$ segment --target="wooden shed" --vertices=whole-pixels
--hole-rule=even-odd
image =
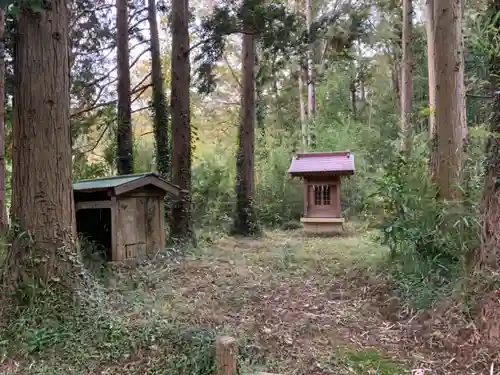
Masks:
[[[354,155],[349,151],[341,152],[299,153],[293,159],[288,172],[292,177],[298,177],[302,179],[304,186],[304,213],[301,219],[305,232],[314,233],[337,233],[343,230],[344,219],[341,214],[340,193],[341,177],[354,174]]]
[[[176,198],[180,196],[183,192],[180,188],[162,179],[154,173],[144,173],[77,181],[73,186],[76,213],[77,231],[93,241],[101,245],[107,252],[107,261],[120,261],[153,254],[166,246],[164,198],[168,194]]]

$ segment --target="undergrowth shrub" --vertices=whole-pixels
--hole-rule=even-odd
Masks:
[[[266,150],[265,155],[260,154],[257,161],[256,172],[256,201],[259,219],[264,226],[273,227],[281,226],[282,227],[292,221],[298,221],[303,213],[303,185],[299,179],[292,179],[287,172],[293,156],[291,143],[282,143],[271,137],[267,137],[261,142],[260,147]]]
[[[195,222],[198,227],[208,227],[220,229],[224,231],[228,229],[232,215],[232,211],[234,206],[234,186],[235,176],[234,155],[228,150],[220,149],[213,153],[205,153],[199,158],[195,160],[193,168],[192,198],[193,200],[193,215]]]
[[[17,302],[9,311],[8,320],[2,321],[0,332],[0,362],[14,357],[20,364],[22,373],[27,375],[50,374],[54,375],[100,373],[115,373],[126,374],[149,373],[189,375],[208,375],[214,373],[214,352],[215,330],[170,321],[158,312],[148,309],[144,316],[128,314],[147,303],[147,291],[137,289],[127,292],[117,287],[107,288],[95,276],[82,266],[80,274],[68,274],[68,279],[74,278],[85,280],[73,295],[74,299],[68,299],[67,291],[57,286],[57,281],[48,285],[35,281],[20,286]],[[87,265],[95,261],[95,247],[85,242],[89,249],[82,248],[82,253],[89,257]],[[129,279],[135,273],[124,276]]]
[[[377,182],[378,189],[374,197],[383,209],[383,219],[380,226],[382,233],[382,240],[390,249],[391,274],[401,295],[420,308],[425,307],[438,298],[451,293],[462,273],[468,253],[479,245],[479,227],[477,207],[469,202],[447,202],[437,199],[437,189],[429,180],[427,166],[427,157],[420,152],[407,158],[397,155],[390,160],[385,169],[385,173]]]

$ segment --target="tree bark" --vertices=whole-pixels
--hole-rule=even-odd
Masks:
[[[433,178],[439,189],[439,196],[443,199],[456,199],[460,197],[460,188],[464,157],[464,148],[467,129],[466,128],[464,73],[461,23],[462,7],[462,2],[453,0],[441,0],[435,3],[435,31],[434,38],[436,65],[436,139],[437,145],[435,157],[437,168]]]
[[[240,123],[238,131],[238,138],[239,142],[236,163],[236,205],[233,226],[233,233],[238,235],[249,236],[257,234],[259,230],[255,212],[254,201],[255,197],[254,176],[254,147],[256,111],[255,94],[255,57],[256,49],[254,37],[249,29],[243,36],[242,65],[242,84],[240,118]]]
[[[117,47],[118,103],[117,107],[118,113],[118,118],[116,142],[117,142],[116,148],[117,170],[119,175],[133,174],[133,138],[131,112],[130,70],[129,61],[129,38],[128,31],[129,27],[128,16],[128,7],[127,0],[116,0],[117,14]]]
[[[483,221],[482,230],[482,245],[477,253],[476,266],[482,271],[486,273],[486,277],[490,277],[491,273],[496,274],[500,268],[500,185],[499,181],[500,171],[500,128],[500,96],[498,92],[500,85],[498,77],[500,70],[500,58],[497,54],[490,59],[491,88],[494,98],[490,122],[491,135],[487,145],[487,160],[485,174],[485,183],[482,206]],[[479,326],[482,330],[487,345],[497,351],[500,344],[500,314],[498,308],[498,297],[493,290],[487,290],[483,284],[477,288],[483,295],[480,303]],[[491,0],[489,5],[493,20],[496,20],[496,15],[500,10],[500,0]],[[495,27],[500,28],[500,22],[497,21]]]
[[[429,149],[430,153],[429,160],[429,173],[433,181],[435,181],[438,166],[437,163],[437,139],[435,122],[436,102],[436,67],[434,38],[435,22],[435,9],[434,0],[426,0],[426,25],[427,41],[428,63],[428,84],[429,106]]]
[[[172,0],[172,30],[171,89],[172,165],[172,182],[187,191],[182,199],[175,201],[172,206],[170,221],[171,236],[187,244],[194,241],[194,234],[191,209],[191,164],[192,160],[191,143],[190,102],[190,89],[189,28],[189,11],[188,0]]]
[[[357,100],[356,96],[357,90],[356,85],[355,78],[353,78],[350,85],[351,100],[353,117],[355,120],[357,116]]]
[[[52,0],[50,9],[43,9],[40,14],[22,8],[18,21],[18,31],[15,46],[14,66],[16,87],[13,106],[13,152],[12,209],[13,221],[21,233],[15,239],[8,259],[3,282],[9,282],[11,287],[24,281],[32,283],[40,280],[44,287],[52,283],[67,282],[68,271],[78,257],[76,249],[71,243],[75,235],[75,217],[72,186],[68,46],[69,17],[66,0]]]
[[[314,60],[313,57],[314,55],[313,44],[311,40],[309,40],[309,44],[307,52],[307,73],[308,101],[308,119],[310,123],[314,120],[316,112],[316,105],[315,82]],[[306,0],[306,21],[308,26],[308,30],[309,34],[311,33],[312,17],[312,9],[311,0]]]
[[[402,85],[401,96],[401,140],[400,149],[404,152],[408,152],[411,146],[411,118],[412,108],[413,86],[412,82],[413,76],[412,72],[413,68],[412,46],[412,23],[413,13],[412,0],[403,0],[403,12],[402,53],[401,76]]]
[[[306,115],[306,110],[303,93],[304,89],[304,70],[301,66],[298,73],[299,104],[301,129],[302,145],[302,150],[307,152],[308,146],[308,131]]]
[[[5,233],[8,228],[8,224],[6,202],[6,187],[5,172],[6,168],[5,153],[5,45],[4,41],[5,27],[5,12],[0,8],[0,232]]]
[[[430,113],[429,114],[429,135],[431,140],[434,139],[435,131],[435,120],[436,98],[436,81],[435,58],[434,35],[434,29],[435,25],[434,18],[434,0],[426,0],[426,24],[427,42],[428,64],[428,84],[429,106]]]
[[[154,115],[154,125],[156,164],[158,172],[163,176],[168,178],[170,170],[170,151],[168,139],[168,109],[164,86],[164,76],[162,70],[162,63],[159,40],[159,36],[157,20],[156,4],[156,0],[148,0],[148,19],[150,30],[150,40],[152,83],[153,96],[152,100]]]

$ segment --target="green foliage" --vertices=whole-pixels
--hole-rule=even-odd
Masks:
[[[77,153],[73,158],[73,180],[76,181],[87,179],[92,179],[105,176],[110,173],[110,169],[107,163],[102,162],[96,163],[88,163],[87,160],[86,155],[82,153]]]
[[[151,172],[154,168],[154,150],[151,142],[149,142],[142,138],[134,138],[134,159],[133,157],[134,164],[134,173],[140,173]]]
[[[427,158],[418,153],[408,158],[397,155],[388,162],[383,176],[377,180],[377,192],[373,197],[383,210],[383,220],[380,226],[383,243],[390,247],[391,255],[390,261],[393,277],[402,296],[410,300],[419,308],[426,307],[438,298],[451,293],[471,251],[479,247],[479,225],[477,207],[467,202],[445,202],[437,199],[437,190],[430,182],[427,169]]]
[[[256,199],[258,210],[258,216],[260,220],[264,225],[274,227],[287,225],[291,221],[295,221],[299,220],[303,209],[303,188],[302,183],[298,180],[292,180],[287,174],[292,155],[290,144],[284,143],[280,145],[273,137],[268,137],[259,143],[260,156],[258,159],[256,169]]]
[[[222,57],[225,47],[226,37],[235,33],[252,32],[260,41],[260,46],[270,56],[279,53],[286,53],[297,40],[300,36],[294,35],[302,28],[297,16],[290,12],[285,4],[277,3],[269,3],[263,0],[247,0],[239,4],[233,3],[229,5],[215,7],[211,16],[204,19],[202,25],[200,53],[195,58],[195,62],[198,66],[196,76],[200,92],[209,93],[214,89],[216,82],[213,72],[213,67]]]
[[[193,216],[197,225],[202,227],[207,226],[227,230],[231,219],[231,215],[234,204],[234,181],[235,167],[231,161],[234,157],[231,153],[223,149],[218,149],[212,154],[204,154],[194,162],[192,195],[193,203]]]
[[[375,373],[379,375],[403,375],[407,373],[400,365],[388,359],[384,358],[375,350],[359,350],[361,351],[354,352],[354,351],[345,353],[342,363],[351,373],[360,375],[364,374]]]
[[[308,28],[303,14],[299,12],[291,12],[286,3],[276,2],[270,2],[263,0],[245,0],[241,4],[233,3],[229,5],[215,7],[211,15],[202,21],[200,51],[196,56],[194,60],[197,66],[196,75],[199,91],[203,93],[209,93],[213,91],[216,85],[216,78],[213,72],[214,65],[221,59],[226,46],[226,38],[230,35],[238,33],[252,33],[258,41],[260,58],[263,62],[270,61],[273,69],[277,70],[282,67],[293,58],[302,60],[306,50],[310,45],[326,40],[327,44],[335,45],[335,52],[341,54],[347,51],[352,45],[354,41],[364,36],[367,28],[367,21],[370,14],[369,7],[363,6],[358,7],[352,6],[342,7],[341,11],[328,12],[317,19]],[[341,20],[346,13],[347,21]],[[265,75],[262,71],[259,78]]]

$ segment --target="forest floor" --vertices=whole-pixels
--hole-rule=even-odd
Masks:
[[[436,320],[427,312],[417,313],[396,298],[386,277],[378,271],[387,255],[387,249],[377,244],[370,233],[332,238],[308,238],[298,231],[275,231],[266,233],[261,239],[221,238],[212,244],[185,257],[171,253],[167,263],[130,268],[120,267],[105,289],[110,296],[107,307],[117,319],[106,323],[106,329],[99,326],[80,328],[78,332],[60,334],[63,339],[44,334],[25,340],[38,348],[42,340],[65,340],[63,345],[37,355],[37,349],[17,361],[0,359],[0,374],[152,374],[209,375],[213,367],[213,339],[218,334],[229,334],[239,339],[242,371],[256,370],[280,373],[284,375],[369,374],[389,375],[420,374],[417,369],[429,369],[424,374],[479,374],[463,367],[473,364],[472,350],[464,340],[458,354],[454,344],[458,339],[457,333],[448,331],[451,321]]]

